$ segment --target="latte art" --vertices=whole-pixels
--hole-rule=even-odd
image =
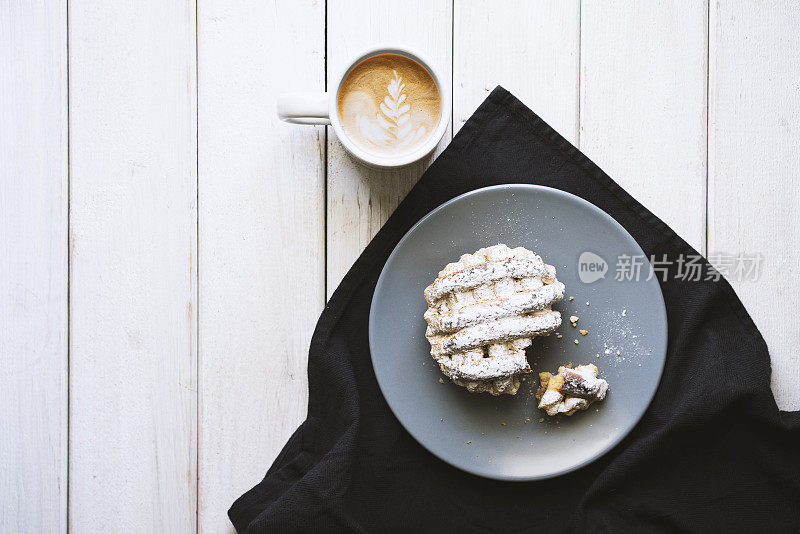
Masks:
[[[411,152],[429,139],[436,129],[441,117],[441,98],[436,84],[428,71],[419,63],[398,54],[381,54],[367,59],[352,68],[342,83],[337,96],[337,107],[342,127],[349,138],[365,150],[382,155],[396,156]]]

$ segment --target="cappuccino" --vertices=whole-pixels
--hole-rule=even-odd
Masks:
[[[353,67],[342,82],[337,95],[337,109],[344,133],[363,149],[378,155],[399,156],[413,151],[429,139],[436,129],[441,117],[441,99],[438,87],[426,68],[410,58],[398,54],[384,53],[367,58]]]

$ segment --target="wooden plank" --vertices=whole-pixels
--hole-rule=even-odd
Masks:
[[[772,387],[778,406],[787,410],[800,410],[800,358],[797,348],[800,343],[800,332],[787,326],[787,318],[793,316],[800,291],[796,280],[799,274],[796,254],[800,247],[800,215],[797,208],[800,203],[800,180],[796,174],[800,164],[800,128],[796,119],[800,114],[800,87],[796,79],[800,68],[800,5],[787,0],[758,5],[725,1],[713,3],[710,16],[709,155],[709,249],[713,254],[759,254],[763,257],[757,281],[731,279],[733,285],[767,341],[772,359]]]
[[[354,161],[346,152],[330,128],[328,142],[327,205],[327,293],[331,294],[357,257],[418,179],[429,162],[422,162],[397,171],[377,171]],[[415,0],[406,2],[400,7],[395,3],[364,0],[329,0],[327,28],[328,88],[333,91],[338,80],[333,80],[352,58],[363,49],[381,42],[397,43],[419,50],[447,77],[451,74],[452,26],[452,6],[449,0]],[[449,129],[439,146],[439,150],[449,142],[451,135]]]
[[[0,532],[64,532],[67,521],[67,415],[68,213],[67,128],[67,46],[66,1],[44,3],[0,2],[0,191],[0,395],[0,507]]]
[[[633,4],[620,0],[608,2],[583,2],[581,13],[581,116],[580,148],[623,187],[675,230],[695,248],[704,253],[706,205],[707,6],[705,2],[685,2],[677,0]]]
[[[69,3],[71,236],[70,309],[70,468],[69,527],[76,532],[193,532],[196,528],[196,334],[196,192],[196,45],[195,2],[174,3],[151,0],[133,3],[102,3],[74,0]]]
[[[231,3],[224,0],[201,0],[198,5],[199,77],[199,288],[200,414],[199,479],[199,530],[218,533],[232,528],[225,512],[236,498],[259,481],[293,431],[305,418],[307,406],[307,355],[311,335],[324,302],[324,190],[324,128],[281,123],[276,117],[276,96],[285,91],[324,91],[325,39],[325,2],[280,2],[274,6],[258,0]]]
[[[518,0],[503,2],[488,0],[458,0],[455,5],[454,22],[454,106],[455,128],[459,129],[494,87],[501,84],[531,108],[567,139],[577,145],[579,85],[578,77],[580,0],[560,1],[540,1]]]

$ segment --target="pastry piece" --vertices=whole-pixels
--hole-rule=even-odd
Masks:
[[[547,372],[540,373],[540,386],[536,394],[536,398],[540,401],[538,407],[545,410],[551,416],[561,413],[571,415],[578,410],[586,410],[591,403],[605,399],[608,388],[607,380],[597,378],[598,371],[596,366],[592,364],[578,366],[573,369],[568,366],[559,367],[557,375]]]
[[[431,354],[444,374],[460,385],[475,393],[486,392],[496,395],[503,393],[516,394],[520,384],[519,375],[531,372],[524,351],[530,345],[534,337],[548,335],[561,325],[560,313],[551,309],[552,304],[561,300],[564,294],[564,285],[556,279],[555,267],[545,264],[538,255],[522,247],[511,249],[502,243],[461,256],[458,262],[448,264],[424,293],[429,307],[424,316],[428,324],[426,336],[431,345]]]

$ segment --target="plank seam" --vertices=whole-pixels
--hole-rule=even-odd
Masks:
[[[710,198],[710,163],[711,141],[711,111],[710,107],[711,101],[710,95],[711,91],[711,74],[710,76],[711,65],[711,2],[707,0],[706,5],[707,8],[706,13],[707,18],[706,23],[706,50],[707,54],[706,59],[706,140],[706,159],[705,164],[706,168],[705,199],[705,229],[704,227],[705,240],[703,253],[709,256],[709,220]]]
[[[198,0],[195,0],[195,96],[196,102],[195,131],[196,179],[195,190],[195,233],[195,315],[194,319],[195,329],[195,416],[196,423],[195,436],[196,453],[195,462],[195,532],[200,533],[199,513],[200,507],[200,462],[201,402],[200,371],[201,367],[200,356],[200,338],[199,334],[200,322],[199,318],[200,312],[200,302],[199,293],[200,283],[199,268],[200,264],[199,257],[200,252],[199,193],[199,17]]]
[[[455,72],[454,67],[455,57],[455,20],[456,0],[452,0],[451,5],[451,63],[450,88],[451,96],[450,100],[451,106],[450,115],[450,137],[452,142],[454,134],[453,124],[455,119],[454,108],[455,85],[454,80]]]
[[[577,71],[577,100],[576,111],[577,115],[576,120],[576,147],[581,150],[581,110],[582,88],[582,41],[582,0],[578,0],[578,24]]]
[[[323,236],[323,271],[322,275],[323,283],[323,306],[327,303],[328,299],[328,202],[328,185],[329,181],[328,150],[328,140],[329,126],[322,126],[324,146],[323,153]],[[323,64],[324,90],[328,91],[328,1],[326,0],[324,12],[324,53]]]
[[[66,506],[65,517],[67,534],[70,532],[70,482],[71,460],[70,452],[71,446],[70,442],[71,428],[70,420],[71,408],[71,397],[70,393],[71,377],[71,364],[70,360],[71,344],[71,298],[72,242],[71,211],[71,167],[70,118],[70,47],[69,0],[65,0],[66,50],[66,64],[67,138],[67,214],[66,218],[67,228],[67,290],[66,294],[67,302],[66,362],[66,375],[67,381],[66,388],[66,422],[67,426],[65,494]]]

